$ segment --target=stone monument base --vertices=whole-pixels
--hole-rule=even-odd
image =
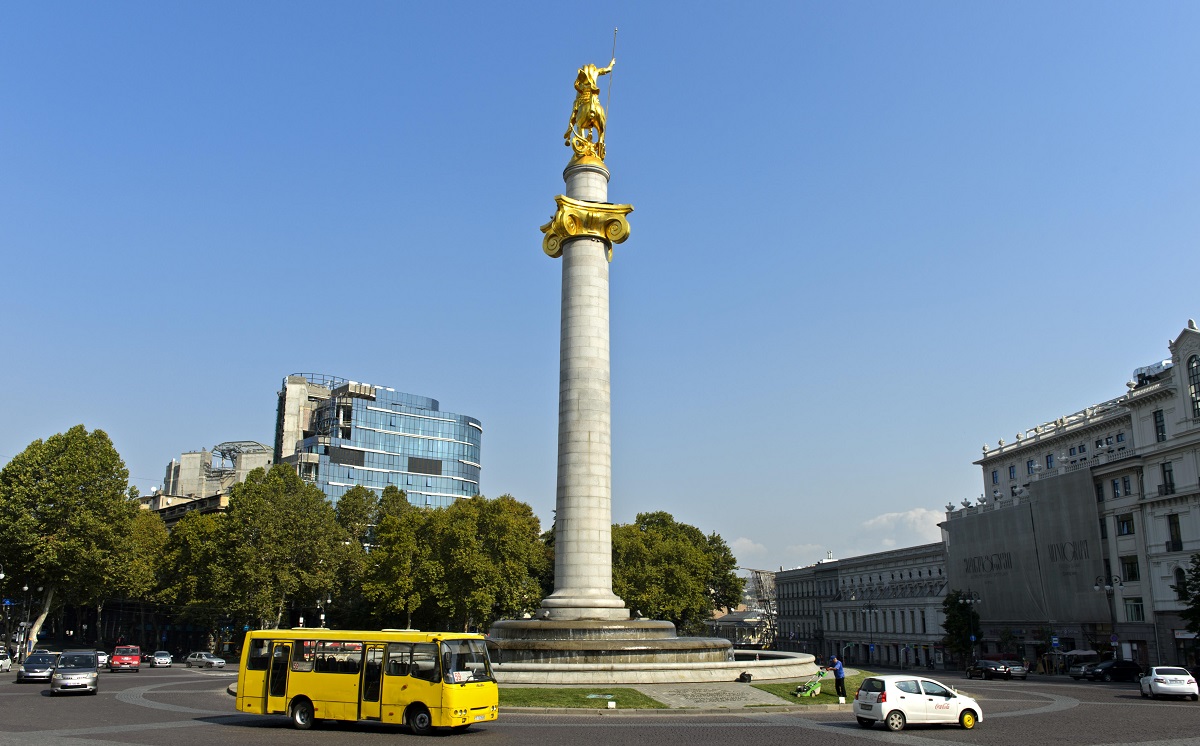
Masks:
[[[765,651],[735,652],[731,643],[723,638],[678,637],[672,622],[653,620],[576,620],[530,619],[497,621],[492,625],[488,641],[496,675],[500,683],[561,684],[665,683],[735,681],[744,671],[759,679],[784,679],[812,675],[817,670],[812,655]]]

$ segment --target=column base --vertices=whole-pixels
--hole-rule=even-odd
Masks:
[[[568,591],[558,591],[543,599],[540,610],[533,617],[537,619],[568,620],[602,620],[606,621],[630,619],[630,612],[625,606],[624,601],[610,591]]]

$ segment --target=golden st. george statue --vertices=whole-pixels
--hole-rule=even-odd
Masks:
[[[611,72],[615,64],[615,56],[608,67],[598,68],[593,64],[587,64],[579,69],[574,85],[577,92],[568,129],[565,134],[565,144],[573,149],[576,159],[592,156],[603,160],[605,156],[605,130],[606,114],[599,102],[598,78]]]

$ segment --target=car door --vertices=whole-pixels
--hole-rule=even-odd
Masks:
[[[899,680],[895,682],[896,698],[895,709],[899,709],[904,712],[907,722],[917,723],[928,722],[926,699],[917,680]]]
[[[959,716],[957,699],[954,693],[937,682],[930,680],[921,680],[921,685],[923,692],[927,715],[927,722],[944,723],[950,723],[957,722]]]

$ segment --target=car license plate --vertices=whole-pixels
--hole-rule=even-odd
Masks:
[[[869,711],[873,710],[873,705],[871,704],[860,704],[860,708],[864,710],[865,711]]]
[[[486,717],[485,715],[478,715],[480,716],[475,716],[474,720],[477,721],[483,721],[487,718]]]

